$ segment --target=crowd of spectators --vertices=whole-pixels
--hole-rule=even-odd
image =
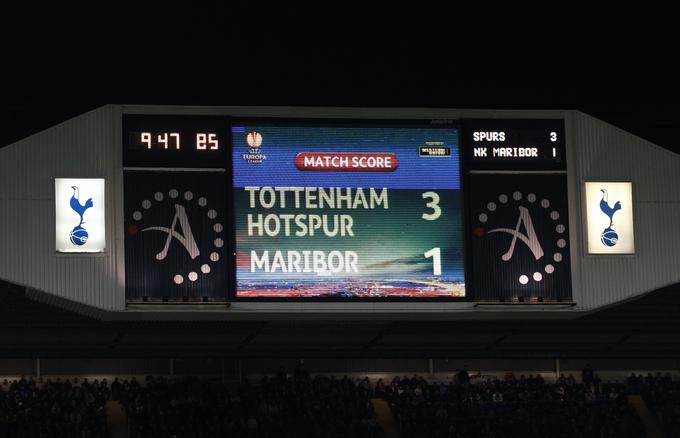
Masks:
[[[657,423],[668,437],[677,436],[680,430],[680,382],[674,382],[669,374],[662,375],[658,373],[655,375],[649,374],[646,376],[632,374],[627,380],[627,384],[633,392],[640,393],[645,401],[647,406],[656,418]]]
[[[395,378],[389,386],[379,384],[391,402],[404,437],[521,437],[525,438],[536,437],[644,437],[645,433],[641,422],[626,400],[626,386],[622,384],[603,384],[597,379],[589,383],[577,383],[573,376],[562,376],[553,383],[546,383],[541,376],[515,376],[511,374],[504,379],[489,379],[471,384],[468,377],[459,376],[459,383],[431,384],[421,378]]]
[[[69,438],[73,437],[86,438],[107,437],[105,404],[111,393],[106,380],[90,382],[86,379],[46,381],[38,380],[28,380],[24,378],[10,382],[5,379],[0,387],[0,438]]]
[[[389,401],[397,426],[403,438],[512,437],[610,437],[625,438],[646,436],[642,422],[627,400],[629,394],[641,394],[666,436],[675,436],[680,427],[680,382],[674,382],[670,375],[632,376],[622,383],[605,383],[587,366],[578,380],[570,375],[546,382],[540,375],[516,376],[510,372],[502,378],[471,376],[464,369],[447,382],[430,382],[419,376],[396,377],[390,381],[319,376],[312,377],[301,367],[289,376],[284,372],[252,382],[222,383],[196,378],[169,379],[164,377],[148,377],[140,382],[133,378],[111,382],[85,379],[59,380],[23,379],[0,382],[0,437],[73,437],[86,438],[107,436],[105,405],[108,399],[120,401],[128,420],[130,437],[201,437],[226,436],[239,438],[296,437],[337,438],[341,437],[380,438],[384,434],[375,416],[370,398],[383,398]]]
[[[378,438],[382,436],[382,430],[376,422],[370,398],[372,390],[368,380],[357,382],[349,378],[321,377],[311,378],[304,370],[299,370],[290,378],[282,372],[272,378],[264,378],[255,384],[217,384],[195,379],[173,380],[149,377],[143,386],[134,381],[116,383],[116,398],[120,399],[129,415],[131,437],[208,437],[221,436],[251,438],[279,437],[304,438],[308,437],[335,438],[345,437],[368,438]]]

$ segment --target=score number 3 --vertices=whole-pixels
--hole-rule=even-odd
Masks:
[[[421,215],[422,219],[430,221],[438,219],[441,215],[441,209],[439,206],[440,196],[435,192],[430,192],[426,192],[422,193],[422,198],[425,199],[430,198],[431,200],[430,202],[426,203],[426,207],[430,208],[434,211],[431,213],[424,213]]]
[[[432,213],[422,213],[422,219],[430,221],[438,219],[441,215],[441,207],[439,206],[440,196],[435,192],[431,191],[422,193],[422,199],[430,199],[430,202],[426,202],[426,207],[432,209]],[[433,261],[433,275],[438,276],[442,275],[441,266],[441,251],[439,247],[436,247],[424,253],[424,257],[428,258],[432,257]]]

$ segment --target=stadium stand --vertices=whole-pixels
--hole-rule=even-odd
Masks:
[[[420,378],[395,379],[388,391],[399,420],[404,437],[466,437],[470,436],[487,437],[641,437],[645,435],[641,421],[627,404],[625,384],[597,384],[593,385],[577,384],[573,378],[560,378],[556,383],[547,383],[539,376],[526,378],[522,375],[519,379],[491,380],[474,384],[431,384]]]
[[[375,438],[382,436],[382,432],[375,419],[370,400],[372,389],[367,380],[357,383],[347,378],[320,377],[310,378],[303,373],[289,380],[283,373],[271,378],[266,378],[254,385],[230,385],[212,384],[202,380],[188,380],[172,381],[162,378],[149,378],[143,386],[134,381],[124,383],[119,393],[129,415],[131,436],[136,437],[169,436],[203,437],[220,436],[264,437],[342,437]]]
[[[109,389],[106,381],[80,381],[76,378],[73,382],[69,380],[44,381],[22,379],[11,382],[3,380],[0,392],[0,438],[27,438],[40,437],[63,438],[71,437],[92,438],[107,436],[105,404],[109,396]]]
[[[149,376],[142,380],[131,378],[108,380],[68,379],[32,379],[2,380],[0,387],[0,437],[94,437],[117,436],[144,437],[201,437],[226,436],[255,438],[266,437],[357,437],[362,438],[419,437],[636,437],[677,436],[680,384],[667,375],[634,375],[622,382],[602,382],[597,375],[585,382],[564,375],[548,382],[539,375],[516,376],[509,372],[504,378],[480,378],[459,373],[447,381],[429,381],[420,376],[396,377],[391,381],[309,374],[299,367],[291,376],[283,372],[251,382],[223,383],[201,378]],[[646,427],[633,400],[652,413],[652,422],[658,424],[658,429]]]
[[[632,375],[627,380],[628,385],[636,391],[641,393],[648,407],[654,416],[659,426],[668,437],[677,436],[680,430],[680,386],[679,382],[674,382],[669,374],[664,376],[659,374],[655,375],[649,374],[645,377]]]

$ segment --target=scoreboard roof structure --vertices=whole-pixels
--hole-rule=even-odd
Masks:
[[[208,320],[245,321],[267,319],[377,320],[567,319],[680,282],[676,259],[680,235],[672,226],[680,221],[680,156],[578,111],[545,111],[391,108],[240,107],[194,107],[107,105],[0,149],[0,280],[25,287],[27,297],[106,320]]]

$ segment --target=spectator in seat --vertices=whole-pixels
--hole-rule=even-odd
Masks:
[[[582,379],[582,383],[587,386],[593,383],[594,377],[594,372],[590,364],[586,364],[582,371],[581,375]]]
[[[115,377],[114,380],[111,385],[111,389],[112,399],[115,400],[120,400],[122,389],[123,391],[123,386],[119,381],[118,377]]]
[[[470,377],[466,367],[464,366],[457,374],[457,383],[460,385],[466,385],[470,383]]]
[[[287,374],[283,366],[280,366],[278,371],[276,375],[276,380],[280,383],[285,383],[287,380]]]

